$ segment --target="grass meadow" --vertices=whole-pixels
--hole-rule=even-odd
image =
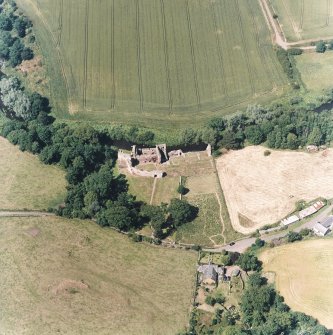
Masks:
[[[0,199],[0,209],[6,209],[10,210],[19,209],[41,210],[56,206],[63,202],[66,194],[66,187],[65,172],[58,167],[45,165],[38,160],[38,157],[31,154],[21,152],[18,147],[11,144],[4,138],[0,137],[0,182],[1,186]]]
[[[0,288],[1,302],[0,325],[2,334],[70,334],[161,335],[173,335],[185,327],[188,320],[194,286],[197,256],[194,252],[156,247],[145,244],[136,244],[124,236],[111,230],[101,228],[93,222],[50,217],[46,218],[0,218]]]
[[[284,33],[288,42],[294,42],[305,39],[333,37],[333,23],[331,19],[333,12],[333,7],[331,1],[323,0],[270,0],[276,14],[277,14]]]
[[[332,298],[333,292],[333,266],[332,262],[333,252],[333,239],[327,238],[289,244],[265,251],[259,256],[263,263],[263,269],[271,277],[275,277],[275,284],[277,289],[285,299],[287,305],[293,309],[310,315],[319,320],[319,322],[329,329],[333,329],[333,302]]]
[[[316,92],[322,92],[322,90],[332,88],[333,64],[333,52],[328,51],[323,54],[313,53],[307,53],[302,55],[295,58],[296,60],[297,67],[302,76],[302,80],[308,90]]]
[[[194,126],[212,116],[230,113],[247,104],[271,99],[280,95],[287,89],[287,80],[275,56],[267,27],[258,3],[248,0],[218,0],[214,1],[206,0],[102,0],[98,1],[86,0],[45,0],[18,0],[18,4],[34,22],[37,36],[46,62],[50,79],[52,100],[59,118],[99,122],[110,121],[123,122],[159,129],[175,129],[190,124]]]

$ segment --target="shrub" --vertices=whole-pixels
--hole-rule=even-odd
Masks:
[[[210,295],[208,295],[205,299],[205,301],[208,305],[213,306],[215,305],[216,301],[214,297]]]
[[[264,152],[264,156],[269,156],[271,153],[271,151],[269,150],[265,150]]]
[[[291,232],[288,233],[287,237],[287,241],[290,243],[292,243],[296,241],[302,240],[302,235],[296,232],[291,231]]]
[[[319,53],[324,53],[326,50],[326,45],[324,41],[319,41],[318,43],[317,41],[316,48],[316,52]]]
[[[288,53],[291,55],[301,55],[303,52],[303,50],[298,48],[292,48],[288,50]]]
[[[186,195],[184,194],[188,193],[188,189],[184,186],[181,184],[180,183],[177,189],[177,192],[182,195]]]

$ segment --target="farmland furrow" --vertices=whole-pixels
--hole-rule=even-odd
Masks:
[[[86,106],[86,102],[87,82],[87,76],[88,56],[88,50],[89,26],[89,0],[86,0],[85,22],[85,32],[84,51],[84,65],[83,84],[83,107],[85,110]]]
[[[136,20],[137,40],[137,65],[138,71],[139,89],[140,109],[142,112],[143,110],[143,101],[142,82],[141,62],[141,53],[140,46],[141,48],[140,41],[140,11],[139,0],[137,0],[136,3]]]
[[[188,0],[186,0],[186,13],[188,29],[189,34],[189,38],[191,53],[192,62],[194,79],[195,88],[195,92],[196,96],[198,109],[199,109],[201,104],[200,99],[199,89],[198,84],[197,74],[197,70],[195,56],[193,42],[193,35],[191,23],[189,8]]]
[[[327,2],[327,10],[326,17],[326,21],[324,25],[324,27],[325,27],[329,26],[330,16],[331,7],[330,0],[326,0]]]
[[[304,10],[305,12],[304,5],[304,0],[301,0],[301,9],[300,18],[299,29],[301,30],[303,29],[304,19]]]
[[[115,77],[114,73],[115,69],[114,65],[115,61],[114,44],[115,46],[115,33],[114,35],[115,27],[115,23],[114,25],[115,18],[115,14],[114,16],[115,11],[114,0],[112,0],[111,9],[111,30],[112,28],[111,35],[111,55],[110,59],[111,63],[111,75],[112,85],[111,89],[112,91],[110,96],[111,100],[111,109],[114,109],[115,107],[116,94],[115,89],[116,91],[115,84]]]
[[[245,54],[245,58],[247,69],[249,76],[249,80],[251,88],[252,94],[255,94],[254,79],[250,64],[249,59],[248,49],[244,34],[244,30],[242,22],[241,14],[239,6],[239,0],[235,0],[235,2],[237,10],[237,15],[240,29],[242,42],[243,42]]]
[[[256,48],[262,62],[266,69],[268,69],[269,74],[269,78],[274,78],[274,74],[267,61],[266,57],[263,52],[262,49],[260,42],[260,37],[259,28],[256,21],[252,6],[251,5],[249,2],[249,0],[247,0],[249,12],[250,14],[254,30],[255,33],[254,36],[256,43]],[[276,83],[274,81],[272,84],[272,89]]]
[[[65,85],[67,94],[67,105],[71,104],[72,100],[72,97],[71,92],[69,87],[69,83],[65,69],[64,64],[63,56],[62,55],[59,47],[57,47],[56,42],[56,38],[51,28],[48,24],[44,16],[40,10],[38,2],[36,3],[35,3],[31,0],[25,0],[28,1],[39,19],[40,19],[46,30],[50,33],[51,41],[54,46],[59,65],[60,65],[61,73],[64,80]]]
[[[62,24],[63,14],[63,0],[60,0],[60,9],[58,19],[58,30],[59,30],[57,42],[57,46],[59,47],[61,42],[62,34],[63,22]]]
[[[169,62],[168,48],[168,44],[166,34],[166,22],[164,4],[164,0],[160,0],[161,8],[162,21],[163,29],[164,50],[165,60],[165,68],[167,79],[168,98],[169,108],[169,114],[172,113],[172,93],[170,77]]]
[[[228,100],[228,93],[226,88],[225,79],[225,71],[223,61],[222,49],[221,45],[220,40],[217,33],[218,29],[217,21],[215,11],[213,7],[213,2],[210,2],[210,7],[211,15],[213,19],[213,23],[216,34],[216,42],[218,51],[218,55],[220,68],[220,72],[223,79],[223,93],[226,97]]]

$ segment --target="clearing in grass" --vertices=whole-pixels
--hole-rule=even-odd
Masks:
[[[274,99],[288,90],[288,82],[278,62],[271,42],[268,28],[257,1],[243,0],[167,0],[103,0],[99,1],[85,0],[64,1],[60,0],[17,0],[18,4],[32,20],[47,65],[52,94],[52,101],[59,118],[76,120],[124,122],[163,130],[195,125],[213,116],[231,113],[241,106],[260,101]]]
[[[272,150],[269,156],[264,155],[265,148],[261,146],[250,146],[238,151],[232,151],[220,157],[217,161],[217,168],[231,219],[232,225],[235,230],[244,233],[250,233],[265,225],[277,222],[294,210],[296,202],[300,200],[310,201],[319,197],[329,199],[333,197],[333,190],[331,186],[333,182],[333,162],[332,157],[333,153],[331,149],[312,154],[303,152],[279,151]]]
[[[274,273],[276,288],[285,299],[286,303],[294,310],[302,312],[312,316],[329,329],[333,329],[333,265],[332,261],[333,255],[333,243],[332,239],[320,239],[285,245],[264,251],[259,257],[263,262],[263,268],[265,272]]]
[[[58,167],[45,165],[39,161],[38,157],[28,153],[24,153],[5,139],[0,136],[0,182],[1,186],[0,199],[0,209],[7,209],[11,210],[18,209],[41,210],[50,207],[55,207],[64,201],[66,193],[66,187],[65,172]]]
[[[50,217],[46,218],[0,218],[0,284],[1,306],[0,322],[2,332],[8,334],[110,334],[125,335],[136,334],[172,335],[185,328],[187,324],[194,286],[197,256],[194,252],[156,247],[146,244],[137,244],[130,241],[127,237],[108,229],[104,229],[90,221],[66,220],[62,218]]]

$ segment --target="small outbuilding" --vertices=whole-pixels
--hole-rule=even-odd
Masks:
[[[322,236],[322,237],[328,234],[329,230],[329,229],[325,227],[320,223],[316,223],[313,228],[313,232],[318,236]]]
[[[332,230],[333,226],[333,215],[331,215],[321,222],[319,223],[323,226],[328,229]]]

